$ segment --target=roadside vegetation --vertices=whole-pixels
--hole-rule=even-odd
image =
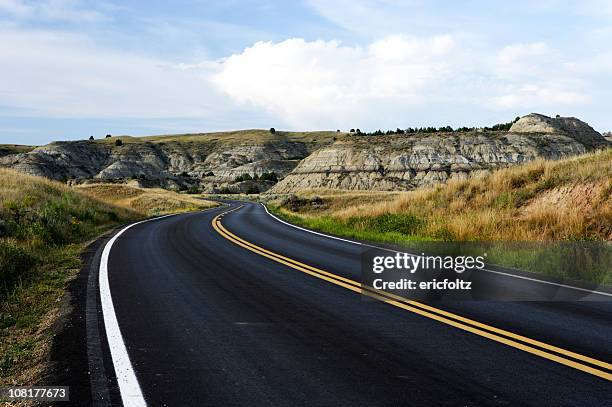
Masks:
[[[61,183],[22,174],[6,169],[0,169],[0,384],[32,384],[40,374],[43,360],[49,349],[53,331],[53,324],[59,313],[58,309],[68,281],[75,276],[79,268],[79,255],[88,240],[105,231],[123,223],[139,219],[142,215],[134,211],[105,203],[79,193]]]
[[[487,246],[490,261],[535,271],[542,271],[542,263],[549,264],[543,272],[559,277],[612,284],[610,249],[612,237],[612,149],[598,152],[558,161],[539,160],[523,165],[500,170],[482,178],[450,182],[444,185],[400,193],[357,193],[351,192],[309,191],[274,202],[269,206],[277,213],[293,222],[329,233],[367,240],[423,248],[425,241],[462,242],[498,242]],[[582,267],[591,270],[587,275],[575,268],[577,253],[559,254],[564,251],[554,242],[589,242],[599,248],[603,246],[600,257],[592,260],[592,267]],[[568,264],[562,263],[573,255]],[[585,256],[594,257],[590,251]]]
[[[217,205],[211,202],[164,190],[147,190],[121,185],[104,184],[78,188],[73,188],[61,183],[0,168],[0,385],[23,385],[36,383],[43,372],[57,322],[66,309],[64,294],[69,281],[75,277],[81,266],[80,253],[93,238],[120,225],[155,215],[199,209]]]
[[[89,184],[77,186],[76,190],[87,195],[134,211],[144,216],[156,216],[171,213],[186,212],[205,209],[218,205],[213,202],[204,200],[196,196],[185,194],[180,194],[160,188],[140,188],[122,184],[101,183],[99,184]]]

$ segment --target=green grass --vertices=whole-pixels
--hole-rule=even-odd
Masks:
[[[480,256],[486,253],[487,262],[494,264],[542,274],[554,278],[570,282],[584,282],[612,286],[612,249],[606,241],[547,242],[504,242],[500,241],[486,242],[449,242],[451,237],[442,233],[437,236],[423,236],[418,233],[424,221],[411,214],[406,215],[386,214],[375,217],[353,217],[343,220],[329,216],[307,217],[296,215],[276,205],[268,204],[269,211],[291,223],[333,235],[371,242],[378,242],[392,244],[417,253],[423,252],[429,254],[464,256],[469,255]]]
[[[85,246],[87,241],[120,224],[140,219],[141,215],[133,211],[109,204],[80,193],[62,184],[41,178],[24,175],[10,170],[0,169],[0,384],[33,384],[39,379],[53,332],[51,326],[68,282],[76,275],[80,267],[79,255]]]
[[[464,180],[392,195],[386,192],[370,193],[348,191],[311,190],[277,201],[280,206],[269,205],[272,211],[293,223],[330,234],[375,242],[389,243],[415,250],[438,255],[442,251],[458,255],[481,255],[486,252],[489,263],[512,267],[566,280],[612,285],[612,158],[612,148],[557,161],[538,160],[522,165],[499,170],[485,177]]]
[[[415,227],[419,222],[419,220],[410,216],[388,216],[377,219],[370,219],[358,217],[352,218],[345,222],[331,216],[309,217],[304,217],[293,214],[273,204],[268,204],[267,207],[270,212],[282,218],[291,223],[311,229],[334,235],[352,238],[360,240],[375,242],[381,242],[401,245],[417,241],[424,240],[420,236],[407,233],[403,233]],[[400,226],[399,230],[393,227]],[[356,227],[358,223],[360,227]]]

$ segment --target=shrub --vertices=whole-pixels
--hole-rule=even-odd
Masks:
[[[122,144],[123,144],[121,139],[117,139],[115,142],[115,146],[122,146]]]
[[[23,245],[19,245],[11,240],[0,240],[0,283],[2,286],[3,291],[14,285],[14,283],[25,276],[25,275],[32,267],[35,264],[36,260],[29,252],[24,249]]]
[[[271,127],[269,131],[271,134],[275,134],[276,132],[275,128],[273,127],[272,128]]]
[[[265,172],[267,173],[263,173],[259,178],[260,180],[265,181],[269,181],[278,182],[278,178],[276,174],[277,173],[271,172]]]
[[[244,174],[240,175],[235,178],[235,182],[239,182],[252,180],[253,178],[248,174]]]
[[[297,212],[301,209],[305,207],[309,204],[309,201],[305,198],[300,197],[293,194],[281,201],[281,206],[284,207],[288,208],[293,212]]]
[[[214,176],[214,173],[211,171],[208,172],[203,175],[208,176]]]

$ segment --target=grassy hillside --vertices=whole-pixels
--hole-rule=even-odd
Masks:
[[[400,193],[342,193],[326,191],[310,191],[299,197],[284,200],[275,210],[283,216],[309,227],[336,234],[367,240],[409,245],[419,241],[490,241],[547,242],[570,241],[612,241],[612,148],[608,150],[559,161],[538,160],[524,165],[501,170],[483,178],[452,182],[432,188]],[[509,259],[507,250],[504,258],[498,258],[502,263],[529,268],[529,256],[533,257],[534,250],[527,250]],[[601,274],[584,278],[599,281]]]
[[[13,384],[33,384],[40,377],[53,335],[53,326],[60,316],[63,305],[61,300],[68,283],[77,273],[81,265],[79,257],[87,242],[102,233],[119,225],[161,213],[176,212],[206,208],[215,205],[209,202],[163,190],[144,190],[123,185],[100,185],[81,188],[72,188],[57,182],[0,168],[0,385]]]
[[[76,187],[78,191],[90,196],[104,201],[109,202],[124,208],[128,208],[144,215],[155,216],[170,213],[184,212],[204,209],[217,206],[216,203],[204,200],[191,195],[181,194],[166,190],[157,188],[139,188],[130,186],[123,184],[89,184]]]
[[[78,256],[87,240],[119,224],[139,219],[142,215],[134,211],[104,203],[99,200],[81,194],[62,184],[41,178],[24,175],[10,170],[0,168],[0,383],[30,383],[40,372],[40,362],[47,351],[52,333],[51,324],[68,280],[75,275],[79,267]]]
[[[30,146],[19,145],[11,144],[0,144],[0,157],[11,154],[24,153],[28,152],[34,149],[36,147]]]
[[[310,143],[330,143],[334,138],[339,139],[347,136],[347,133],[327,131],[295,132],[276,131],[273,135],[268,130],[252,129],[250,130],[242,130],[218,132],[206,133],[182,134],[149,136],[136,137],[128,136],[120,136],[100,139],[96,142],[107,143],[114,143],[117,139],[121,139],[123,143],[141,143],[145,142],[158,143],[168,143],[172,142],[191,143],[222,143],[228,145],[243,145],[246,143],[257,143],[279,141],[294,141]]]

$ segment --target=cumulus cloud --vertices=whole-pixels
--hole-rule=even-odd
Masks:
[[[422,39],[405,36],[388,36],[365,47],[344,45],[336,41],[316,41],[308,42],[302,39],[290,39],[278,43],[258,42],[241,53],[233,55],[219,63],[219,72],[211,77],[214,83],[236,101],[267,109],[293,125],[332,124],[341,123],[364,114],[375,116],[377,111],[387,109],[398,103],[404,108],[425,102],[428,98],[427,89],[438,86],[451,78],[456,73],[452,66],[462,59],[451,36],[439,36]]]
[[[482,53],[471,50],[451,36],[417,37],[394,35],[377,40],[364,47],[344,45],[336,41],[306,41],[302,39],[292,39],[279,42],[259,42],[239,53],[219,62],[218,72],[212,76],[212,81],[236,102],[265,109],[290,125],[298,127],[337,126],[368,117],[367,123],[375,125],[376,119],[389,118],[398,123],[413,112],[428,107],[447,111],[466,104],[482,109],[542,109],[560,104],[568,105],[586,103],[590,97],[576,90],[580,84],[569,78],[568,69],[560,61],[558,52],[542,42],[510,45],[492,53]]]
[[[98,46],[87,37],[61,31],[28,29],[12,26],[0,27],[0,106],[9,107],[12,114],[43,117],[82,118],[214,118],[219,127],[241,127],[266,124],[261,121],[249,122],[254,117],[274,120],[275,127],[302,128],[344,128],[355,125],[367,128],[394,126],[454,123],[447,118],[460,116],[468,109],[475,111],[508,111],[508,116],[532,110],[541,111],[560,105],[572,106],[589,103],[588,82],[579,79],[584,75],[592,75],[593,66],[566,59],[555,49],[544,43],[511,44],[496,51],[476,51],[452,35],[423,36],[389,35],[362,45],[347,45],[337,41],[308,41],[298,38],[275,42],[258,42],[240,52],[222,59],[184,62],[160,59]],[[458,124],[465,124],[465,120],[454,120]]]

